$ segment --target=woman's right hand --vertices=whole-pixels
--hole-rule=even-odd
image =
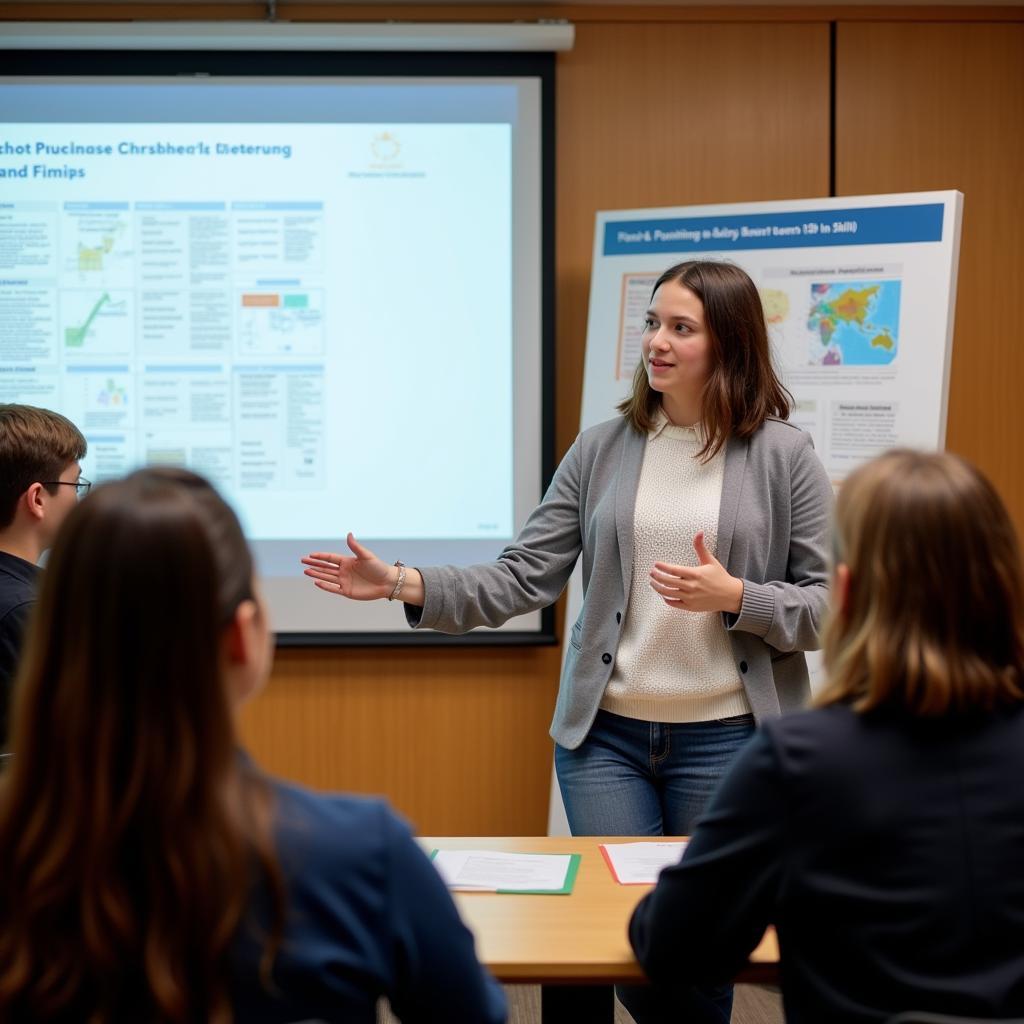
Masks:
[[[303,558],[304,574],[312,579],[317,587],[330,593],[362,601],[374,600],[389,597],[396,585],[399,569],[382,561],[368,549],[359,544],[350,531],[345,540],[354,557],[331,552],[315,552]]]

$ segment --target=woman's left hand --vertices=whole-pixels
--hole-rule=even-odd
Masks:
[[[656,563],[650,574],[652,587],[662,596],[666,603],[672,607],[694,612],[720,612],[739,613],[742,603],[743,581],[730,575],[722,565],[707,549],[704,543],[704,535],[702,530],[695,535],[693,544],[699,563],[696,567],[674,565],[660,562]]]

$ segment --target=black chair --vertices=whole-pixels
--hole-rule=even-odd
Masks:
[[[967,1017],[911,1011],[898,1014],[888,1019],[887,1024],[1024,1024],[1024,1018],[987,1018]]]

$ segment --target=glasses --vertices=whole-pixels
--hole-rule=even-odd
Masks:
[[[77,498],[81,498],[88,494],[93,482],[81,477],[77,482],[67,481],[39,481],[45,486],[71,486],[76,488],[76,494]]]

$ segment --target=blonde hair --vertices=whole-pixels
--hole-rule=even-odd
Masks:
[[[893,450],[855,471],[842,487],[836,506],[836,558],[849,568],[849,590],[844,607],[834,607],[825,631],[824,652],[829,681],[817,704],[848,702],[859,712],[887,706],[924,717],[974,710],[990,710],[1024,699],[1024,587],[1018,542],[1009,516],[994,488],[976,468],[954,454]]]

